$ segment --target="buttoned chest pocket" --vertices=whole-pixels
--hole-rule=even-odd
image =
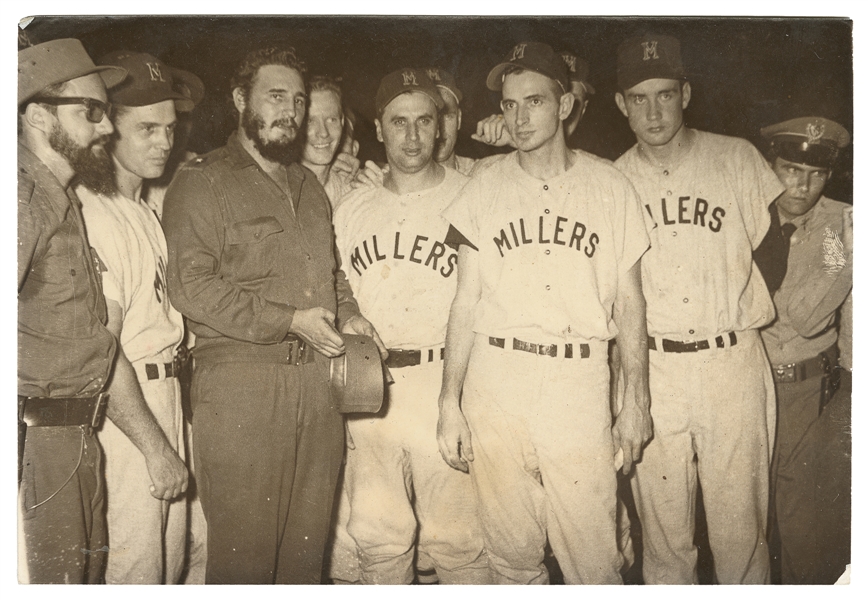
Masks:
[[[276,260],[280,255],[281,234],[285,229],[275,217],[264,216],[249,220],[233,222],[226,231],[228,248],[225,257],[226,267],[233,273],[235,281],[254,281],[272,276]]]

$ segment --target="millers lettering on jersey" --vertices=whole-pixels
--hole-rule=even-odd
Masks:
[[[681,196],[675,201],[670,198],[671,202],[667,203],[667,198],[661,198],[660,204],[661,216],[663,225],[686,224],[691,224],[709,228],[712,232],[719,232],[722,225],[722,219],[727,212],[721,207],[717,206],[712,209],[710,216],[708,213],[710,206],[708,201],[698,197],[694,200],[689,196]],[[655,217],[650,205],[646,204],[646,208],[653,218]]]
[[[493,238],[494,243],[503,258],[505,248],[510,251],[515,247],[534,243],[541,244],[547,244],[551,243],[570,247],[582,252],[589,258],[593,258],[599,239],[598,234],[593,232],[588,235],[586,225],[575,220],[569,225],[570,219],[560,216],[556,216],[553,223],[550,216],[540,215],[536,223],[529,219],[527,224],[523,218],[509,222],[508,226],[500,230],[500,235]]]
[[[359,275],[375,262],[386,260],[387,255],[382,252],[391,252],[391,258],[399,260],[408,260],[440,272],[442,277],[447,278],[452,275],[457,265],[458,254],[440,241],[429,242],[429,237],[418,234],[413,237],[411,233],[402,236],[402,232],[396,231],[393,238],[386,238],[382,236],[379,240],[377,235],[373,235],[356,246],[350,257],[350,263],[352,267]]]

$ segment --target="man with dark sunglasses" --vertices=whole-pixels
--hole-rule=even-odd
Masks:
[[[123,81],[127,70],[112,66],[96,67],[78,40],[61,39],[22,49],[18,55],[19,148],[18,153],[18,336],[19,510],[26,563],[18,577],[24,583],[100,583],[106,553],[105,494],[101,470],[102,454],[93,434],[106,410],[107,396],[103,391],[110,376],[118,342],[105,325],[107,316],[98,272],[83,225],[79,201],[69,186],[74,178],[96,182],[111,181],[111,164],[103,144],[113,129],[107,115],[106,89]]]

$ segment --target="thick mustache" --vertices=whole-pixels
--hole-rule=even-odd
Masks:
[[[279,119],[271,123],[271,128],[278,127],[294,129],[298,129],[298,125],[291,119]]]

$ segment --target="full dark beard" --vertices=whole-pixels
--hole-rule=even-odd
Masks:
[[[298,135],[298,129],[291,121],[283,120],[273,123],[292,127],[294,131],[292,139],[277,141],[271,141],[262,138],[261,133],[266,127],[265,120],[248,105],[242,114],[241,123],[245,133],[261,156],[267,160],[283,165],[287,165],[300,161],[303,145],[302,136]]]
[[[110,196],[114,195],[116,191],[113,163],[105,149],[101,148],[94,152],[94,147],[103,140],[99,140],[88,146],[79,146],[60,125],[56,122],[49,137],[50,146],[68,161],[76,175],[77,181],[95,193]]]

